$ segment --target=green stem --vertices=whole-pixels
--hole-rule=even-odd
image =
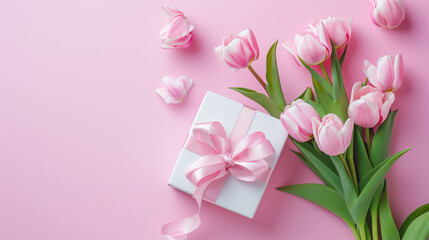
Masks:
[[[359,194],[359,190],[357,180],[357,176],[355,166],[353,159],[354,158],[351,158],[347,157],[348,163],[351,173],[353,182],[356,189]]]
[[[365,133],[366,137],[368,150],[368,154],[372,153],[371,152],[371,144],[372,146],[371,137],[370,128],[365,128],[366,134]]]
[[[372,239],[374,240],[378,240],[378,211],[371,211],[371,215],[372,229]]]
[[[362,240],[366,240],[365,225],[365,224],[358,226],[361,239]]]
[[[325,77],[325,78],[328,82],[328,83],[332,85],[331,81],[326,69],[323,64],[324,63],[320,63],[319,65]]]
[[[361,240],[360,236],[355,226],[350,226],[351,229],[353,233],[356,240]]]
[[[248,68],[253,75],[258,81],[265,91],[266,92],[268,93],[266,88],[266,84],[262,79],[256,72],[250,64],[249,64]]]
[[[341,157],[340,158],[345,168],[347,173],[350,178],[351,180],[352,178],[352,176],[350,172],[349,168],[343,155],[341,154],[337,156]]]

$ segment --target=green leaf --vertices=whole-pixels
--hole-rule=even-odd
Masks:
[[[396,161],[401,156],[405,153],[411,149],[407,149],[393,155],[384,161],[380,165],[375,168],[364,177],[359,184],[359,189],[361,189],[361,192],[358,198],[354,204],[351,210],[351,214],[353,218],[358,225],[362,224],[365,220],[366,214],[373,198],[373,197],[384,178],[390,168]]]
[[[332,49],[331,60],[332,79],[333,89],[334,111],[334,113],[338,115],[342,120],[344,122],[348,119],[348,99],[346,91],[344,87],[340,64],[338,58],[336,49],[334,45],[331,40]]]
[[[426,212],[418,217],[412,222],[411,222],[406,231],[402,239],[403,240],[427,240],[429,237],[429,212]]]
[[[348,44],[344,49],[344,51],[340,58],[339,62],[340,64],[340,66],[342,69],[343,65],[347,51],[348,47]]]
[[[299,96],[294,100],[301,99],[306,101],[307,100],[311,100],[312,102],[313,98],[313,93],[311,88],[309,87],[307,87],[305,91]]]
[[[368,157],[368,156],[365,145],[360,132],[361,130],[359,127],[355,126],[354,129],[354,148],[357,161],[357,163],[358,179],[362,179],[369,172],[372,170],[372,166]]]
[[[383,169],[387,167],[390,168],[396,160],[397,160],[405,153],[411,149],[407,149],[402,151],[401,151],[391,156],[378,165],[369,172],[368,173],[368,174],[363,177],[359,183],[359,188],[362,192],[366,186],[372,179],[380,170],[381,169]],[[388,168],[386,171],[387,172]]]
[[[305,63],[302,59],[300,59],[301,63],[309,70],[311,74],[314,79],[315,80],[321,85],[322,89],[330,95],[334,94],[333,93],[332,87],[328,81],[318,73],[311,67]]]
[[[385,185],[383,189],[383,194],[379,207],[380,227],[382,238],[382,239],[395,240],[400,240],[400,236],[396,225],[392,216],[389,204],[387,192],[387,185]]]
[[[307,167],[309,167],[322,181],[329,187],[333,188],[332,186],[323,176],[314,166],[305,156],[298,152],[291,149],[291,151],[301,159]]]
[[[242,94],[262,106],[270,115],[274,117],[279,118],[282,111],[272,100],[265,95],[263,94],[250,89],[237,87],[231,87],[230,89],[234,90]]]
[[[341,160],[338,156],[330,156],[335,166],[340,178],[343,190],[345,202],[349,209],[351,209],[355,202],[358,197],[357,192],[351,179],[348,175],[344,166]]]
[[[393,126],[397,112],[397,110],[389,113],[385,121],[379,126],[375,135],[373,139],[372,144],[370,156],[370,160],[373,166],[377,166],[380,162],[387,158],[389,154]]]
[[[273,101],[277,104],[280,109],[284,109],[286,105],[285,99],[283,93],[280,81],[278,70],[276,56],[276,48],[278,43],[278,39],[271,47],[267,54],[266,63],[266,75],[267,83],[266,87],[268,94]]]
[[[402,224],[399,230],[401,238],[403,236],[410,225],[414,220],[424,214],[429,213],[429,203],[425,204],[413,211],[405,220]]]
[[[355,226],[352,218],[348,211],[347,207],[342,197],[338,192],[333,189],[321,184],[296,184],[298,185],[293,185],[277,188],[278,190],[292,194],[298,196],[316,204],[334,213],[341,218],[350,226]]]
[[[325,179],[329,182],[331,186],[337,190],[337,191],[342,192],[342,188],[340,180],[338,176],[335,172],[326,165],[329,163],[323,162],[324,157],[318,157],[314,150],[313,146],[307,142],[304,143],[298,142],[294,140],[294,143],[305,157],[306,157]]]
[[[325,91],[319,83],[319,82],[314,79],[314,76],[312,79],[313,85],[317,98],[317,99],[323,108],[326,113],[332,113],[333,111],[333,100],[331,95]]]
[[[326,115],[326,113],[324,109],[323,108],[320,103],[310,100],[304,100],[314,108],[321,118]]]

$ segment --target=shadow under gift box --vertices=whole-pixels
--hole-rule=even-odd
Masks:
[[[229,174],[215,202],[209,201],[219,206],[247,217],[253,218],[267,186],[267,181],[257,180],[253,182],[247,182],[236,179]],[[198,123],[211,122],[217,121],[222,124],[228,137],[229,137],[243,108],[243,104],[234,101],[212,92],[207,92],[201,104],[196,116],[190,129],[191,132],[194,125]],[[261,112],[257,111],[256,112],[246,135],[259,131],[263,132],[274,148],[275,154],[271,158],[266,159],[271,168],[270,176],[275,166],[284,146],[287,138],[287,134],[280,120]],[[184,148],[182,148],[168,183],[171,186],[175,188],[191,195],[195,192],[196,188],[185,176],[186,169],[193,163],[198,160],[200,156]]]

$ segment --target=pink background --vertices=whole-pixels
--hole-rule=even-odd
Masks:
[[[350,88],[354,82],[363,80],[361,69],[364,58],[374,62],[381,55],[401,53],[404,57],[406,83],[398,93],[394,108],[400,108],[393,136],[392,151],[414,148],[394,165],[388,176],[390,199],[394,217],[398,224],[415,208],[429,201],[429,162],[427,158],[429,83],[428,79],[429,33],[428,1],[424,0],[404,0],[408,17],[399,29],[389,31],[375,27],[370,20],[367,1],[324,0],[276,1],[223,0],[211,1],[185,0],[168,2],[183,10],[195,26],[195,40],[189,49],[163,50],[159,48],[158,33],[164,23],[161,12],[161,0],[103,0],[43,1],[1,0],[0,8],[0,240],[145,239],[160,239],[159,227],[165,222],[185,216],[195,210],[195,203],[189,196],[167,186],[167,181],[194,115],[206,91],[213,91],[261,110],[256,104],[226,88],[230,86],[241,86],[261,90],[248,71],[232,72],[218,63],[212,49],[219,44],[225,35],[250,27],[254,30],[261,50],[261,59],[252,65],[263,76],[265,69],[265,54],[276,38],[282,42],[292,40],[295,34],[304,29],[310,19],[332,15],[347,19],[353,16],[353,34],[344,69],[346,87]],[[293,145],[288,141],[255,218],[251,220],[210,204],[203,204],[201,227],[190,235],[190,239],[294,239],[353,239],[351,232],[341,220],[327,211],[302,199],[276,191],[275,187],[296,183],[319,182],[314,174],[288,150]],[[286,98],[290,102],[310,83],[308,71],[297,67],[283,48],[278,48],[278,61]],[[167,105],[154,93],[164,75],[186,75],[194,79],[195,85],[181,105]]]

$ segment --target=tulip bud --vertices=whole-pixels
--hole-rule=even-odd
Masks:
[[[182,12],[175,8],[165,3],[163,6],[164,15],[168,23],[161,30],[159,34],[161,42],[161,48],[185,48],[189,47],[192,41],[194,25],[188,20]]]
[[[156,89],[156,93],[168,104],[173,103],[173,104],[177,104],[181,102],[187,94],[187,93],[192,86],[194,82],[190,78],[185,76],[181,76],[175,79],[168,76],[166,76],[162,78],[162,82],[164,83],[165,87]]]
[[[350,145],[353,129],[353,120],[349,118],[344,125],[341,120],[337,115],[330,113],[323,117],[322,121],[316,118],[312,118],[312,126],[315,140],[320,150],[330,156],[335,156],[344,153]]]
[[[346,45],[347,45],[350,40],[351,36],[351,17],[348,24],[345,23],[342,19],[338,17],[333,17],[331,16],[324,20],[321,20],[325,26],[325,27],[327,34],[332,41],[334,45],[337,49],[341,48]]]
[[[352,90],[350,104],[348,110],[348,114],[353,120],[356,125],[366,128],[371,128],[382,123],[386,118],[395,99],[394,93],[390,92],[384,93],[377,89],[371,86],[364,86],[359,82],[354,84]]]
[[[300,142],[305,142],[313,138],[313,133],[311,120],[313,117],[319,120],[321,119],[318,114],[312,106],[301,99],[299,99],[294,101],[289,105],[286,106],[283,112],[280,117],[282,123],[289,135],[293,137],[296,140]]]
[[[389,91],[393,92],[399,89],[403,83],[403,70],[404,66],[402,56],[399,54],[395,56],[395,60],[391,55],[386,55],[378,59],[376,66],[371,63],[367,61],[364,61],[364,67],[363,69],[364,73],[371,85],[384,92]]]
[[[300,57],[306,64],[313,65],[317,65],[323,62],[330,57],[332,50],[331,44],[324,25],[323,23],[319,23],[317,27],[313,29],[309,29],[295,36],[295,45],[293,48],[290,43],[283,44],[283,46],[295,59],[298,64],[302,66],[302,65],[299,59]]]
[[[405,17],[405,9],[401,0],[369,0],[370,4],[371,17],[374,24],[377,26],[389,29],[396,28],[401,24]]]
[[[223,44],[215,48],[215,52],[217,57],[219,61],[228,67],[233,70],[237,70],[248,67],[252,61],[257,60],[259,56],[259,48],[255,37],[251,29],[247,29],[237,34],[231,34],[223,38]]]

